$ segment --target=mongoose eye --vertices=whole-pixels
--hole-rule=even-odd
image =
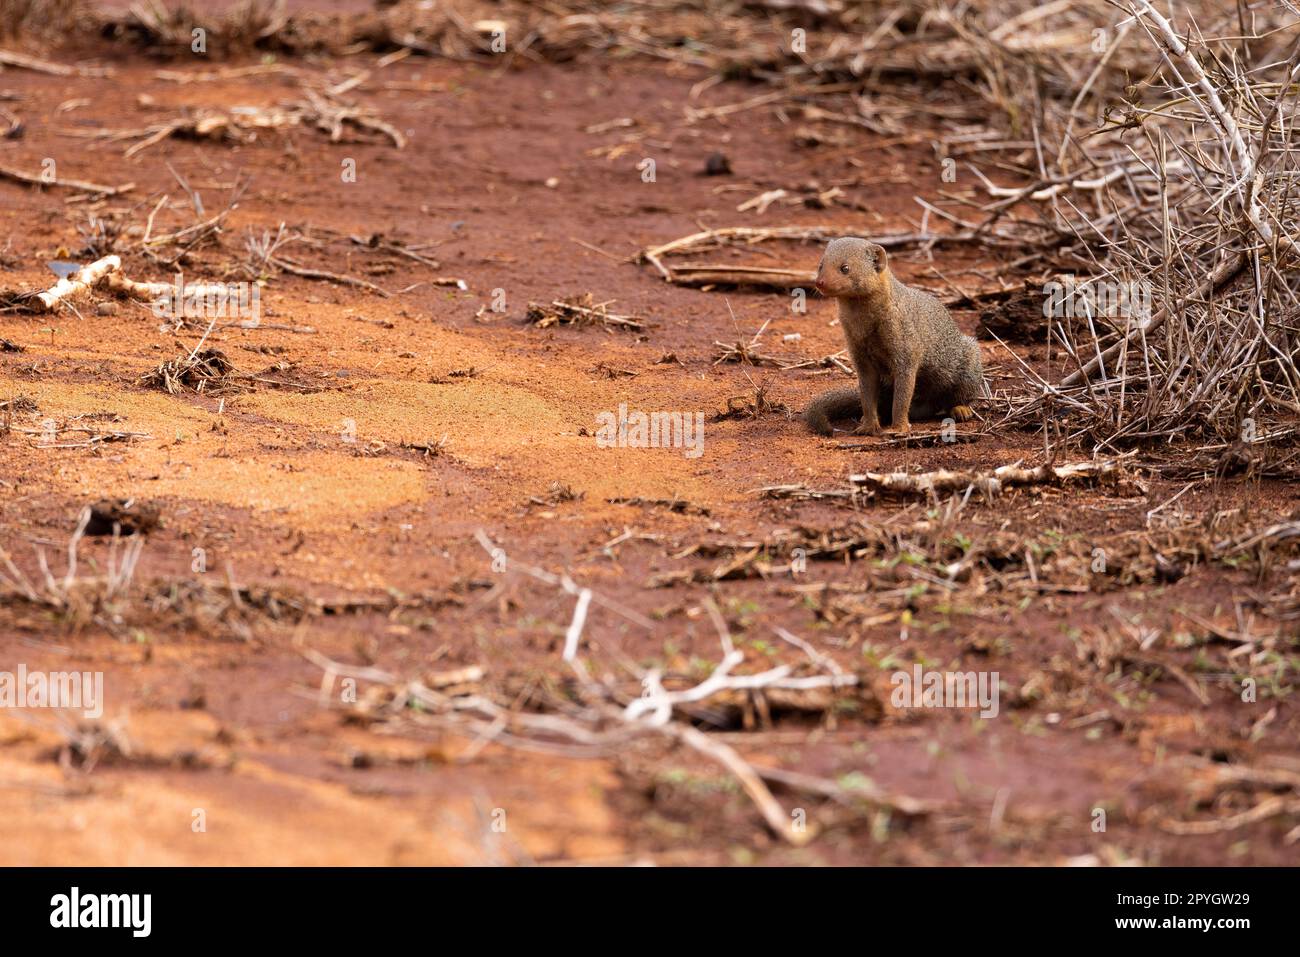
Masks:
[[[841,265],[840,272],[845,275],[849,275],[850,269],[849,264],[846,263]]]

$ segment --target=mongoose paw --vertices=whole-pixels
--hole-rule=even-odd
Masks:
[[[870,423],[862,422],[853,430],[852,434],[862,436],[869,436],[878,435],[882,432],[879,423]]]
[[[902,435],[910,433],[911,429],[910,422],[904,421],[899,423],[891,425],[888,431]]]
[[[964,405],[957,405],[952,410],[952,414],[955,419],[960,422],[964,422],[974,418],[974,413],[970,406]]]

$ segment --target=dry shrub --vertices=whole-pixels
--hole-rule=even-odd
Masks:
[[[1294,185],[1300,170],[1293,133],[1300,54],[1296,9],[1286,4],[1255,4],[1249,9],[1207,0],[1181,6],[1173,22],[1145,0],[1081,0],[1070,4],[973,4],[935,20],[949,20],[955,39],[930,51],[953,70],[969,63],[994,125],[1035,145],[1017,158],[1029,186],[1013,189],[982,182],[993,202],[981,205],[976,230],[1014,211],[1031,210],[1037,221],[1022,230],[1027,242],[1056,248],[1044,263],[1074,262],[1079,282],[1053,305],[1052,343],[1064,352],[1065,376],[1018,412],[1024,422],[1042,418],[1044,403],[1082,435],[1104,444],[1143,444],[1191,433],[1250,441],[1300,411],[1299,327],[1295,238],[1300,232]]]
[[[137,0],[126,15],[107,19],[103,30],[111,36],[128,37],[155,51],[173,53],[194,51],[195,31],[202,30],[203,53],[216,55],[244,52],[269,44],[289,23],[285,0],[240,0],[221,14],[193,8],[185,2],[170,6],[159,0]]]
[[[233,364],[222,350],[208,348],[163,363],[140,378],[137,383],[145,387],[159,389],[175,395],[187,390],[213,394],[228,386],[226,380],[234,371]]]
[[[12,41],[30,38],[45,40],[69,33],[89,23],[88,6],[84,0],[3,0],[0,4],[0,40]]]
[[[241,0],[223,14],[213,14],[185,3],[169,5],[161,0],[138,0],[127,13],[105,17],[102,30],[111,37],[127,39],[160,54],[177,55],[191,52],[195,29],[203,29],[208,54],[219,56],[260,50],[293,53],[341,50],[359,45],[382,51],[408,47],[427,55],[462,59],[478,52],[490,52],[491,34],[489,27],[502,12],[501,5],[475,0],[430,4],[412,0],[380,5],[383,9],[358,13],[328,14],[306,10],[288,11],[284,0]],[[539,15],[526,4],[511,4],[513,12],[536,19]],[[512,38],[521,37],[522,19],[510,20]]]

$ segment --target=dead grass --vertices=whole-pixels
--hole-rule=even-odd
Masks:
[[[155,51],[179,52],[192,50],[195,41],[194,30],[203,30],[204,53],[227,54],[245,51],[264,44],[287,27],[289,23],[284,0],[239,0],[222,14],[212,14],[184,3],[168,6],[160,0],[138,0],[124,18],[110,20],[107,28],[110,32],[126,36]]]
[[[234,371],[234,364],[220,349],[208,348],[165,362],[139,379],[139,384],[145,387],[159,389],[173,395],[189,390],[202,393],[213,394],[228,386],[227,379]]]
[[[83,0],[6,0],[0,7],[0,41],[19,41],[30,40],[38,42],[51,41],[88,28],[91,24],[90,5]]]
[[[45,550],[38,546],[35,555],[38,573],[31,576],[21,570],[7,551],[0,547],[0,603],[20,601],[49,611],[70,630],[75,631],[93,623],[110,631],[116,630],[122,623],[136,569],[145,540],[143,536],[132,536],[124,541],[115,533],[112,538],[105,568],[97,573],[85,574],[79,558],[79,549],[93,517],[92,508],[84,508],[66,547],[65,569],[61,575],[56,575],[51,569]]]

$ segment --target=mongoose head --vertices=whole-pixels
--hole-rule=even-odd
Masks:
[[[860,238],[848,237],[833,240],[829,243],[819,264],[815,286],[821,294],[834,298],[869,298],[888,288],[889,276],[886,250],[879,245]]]

